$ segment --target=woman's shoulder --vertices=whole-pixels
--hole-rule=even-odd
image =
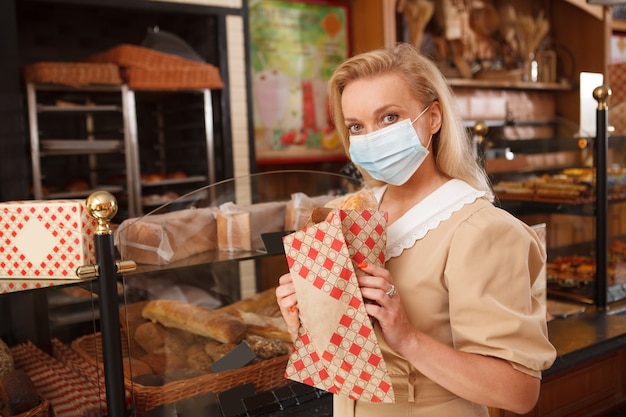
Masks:
[[[493,233],[508,233],[512,232],[516,233],[527,234],[532,230],[530,226],[506,210],[496,206],[491,202],[484,198],[479,198],[472,203],[465,206],[463,209],[456,213],[458,217],[459,226],[466,226],[460,230],[466,229],[467,232],[472,232],[478,230],[484,230]]]

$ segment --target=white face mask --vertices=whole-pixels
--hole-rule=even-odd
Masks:
[[[430,140],[426,147],[422,145],[413,125],[431,106],[427,106],[414,120],[407,119],[368,134],[350,136],[350,142],[349,151],[352,162],[360,166],[374,178],[389,184],[398,186],[404,184],[417,170],[429,153],[427,148],[430,144]]]

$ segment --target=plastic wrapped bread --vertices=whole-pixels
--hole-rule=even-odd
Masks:
[[[116,243],[123,259],[133,260],[138,263],[157,265],[164,265],[190,256],[217,248],[217,228],[214,208],[202,208],[198,209],[186,209],[163,214],[150,215],[140,218],[126,219],[117,229],[115,237]]]
[[[286,202],[271,202],[248,205],[238,205],[232,202],[228,202],[219,206],[217,217],[218,246],[220,250],[229,251],[240,251],[263,250],[265,247],[260,234],[284,231],[284,223]]]

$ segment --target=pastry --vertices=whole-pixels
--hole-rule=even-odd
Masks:
[[[144,308],[142,312],[143,317],[152,321],[157,322],[166,327],[181,329],[196,335],[204,336],[225,343],[239,343],[243,338],[246,331],[246,325],[240,320],[234,317],[224,313],[220,313],[197,306],[173,300],[151,300]]]
[[[0,338],[0,377],[14,370],[14,360],[11,352],[9,348],[4,341]]]
[[[252,334],[248,334],[244,340],[257,357],[264,359],[268,359],[279,356],[288,354],[290,350],[289,346],[285,343],[281,341]]]
[[[205,349],[206,353],[215,361],[219,360],[225,355],[237,347],[237,344],[231,343],[224,343],[208,349]]]

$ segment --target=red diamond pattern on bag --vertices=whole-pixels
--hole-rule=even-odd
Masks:
[[[97,224],[88,214],[82,200],[49,200],[47,201],[21,201],[0,203],[0,273],[0,277],[19,280],[26,279],[40,280],[45,287],[51,279],[77,279],[76,268],[82,265],[95,263],[94,232]]]
[[[286,377],[348,398],[374,402],[394,402],[395,398],[386,366],[372,323],[365,310],[364,301],[357,283],[353,261],[357,263],[365,262],[378,265],[384,265],[386,242],[386,213],[375,211],[351,211],[334,210],[325,221],[289,235],[283,238],[288,264],[294,280],[302,324],[286,369]]]

